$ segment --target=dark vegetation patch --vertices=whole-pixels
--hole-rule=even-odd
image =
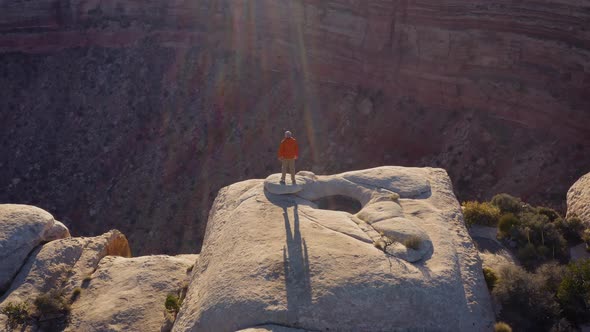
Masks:
[[[511,249],[526,269],[532,270],[544,263],[555,260],[566,264],[569,260],[569,247],[576,245],[586,239],[584,227],[581,221],[576,217],[564,218],[555,210],[545,207],[535,207],[523,202],[519,198],[504,194],[498,194],[488,202],[465,201],[462,205],[465,222],[468,227],[476,224],[487,226],[498,226],[498,239],[503,242],[505,246]]]
[[[465,222],[468,227],[475,225],[496,226],[498,240],[516,256],[522,266],[512,265],[504,265],[496,270],[486,267],[483,272],[488,288],[501,308],[497,318],[500,322],[495,327],[495,331],[508,331],[512,328],[516,331],[577,331],[581,325],[590,322],[590,259],[585,259],[570,263],[569,248],[583,242],[590,246],[590,232],[576,216],[565,218],[553,209],[541,206],[535,207],[507,194],[495,195],[489,202],[466,202],[462,204]],[[493,239],[482,242],[482,238],[474,238],[480,250]]]

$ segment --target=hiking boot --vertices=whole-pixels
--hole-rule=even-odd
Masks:
[[[286,184],[285,180],[281,180],[280,183],[280,184],[285,185]]]

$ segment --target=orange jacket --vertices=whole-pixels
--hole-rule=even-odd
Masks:
[[[280,145],[278,153],[278,157],[282,159],[297,159],[298,155],[298,147],[296,139],[292,138],[287,138],[283,139]]]

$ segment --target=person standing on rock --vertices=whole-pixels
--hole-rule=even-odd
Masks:
[[[295,175],[295,161],[298,157],[298,145],[296,139],[292,135],[291,131],[287,131],[283,134],[285,138],[281,141],[278,153],[278,158],[282,163],[282,175],[280,183],[285,185],[285,180],[287,169],[288,168],[291,175],[292,184],[296,184]]]

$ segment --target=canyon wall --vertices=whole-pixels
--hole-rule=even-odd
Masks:
[[[0,0],[0,189],[0,202],[35,204],[59,216],[74,235],[91,235],[117,227],[127,235],[134,254],[195,252],[199,251],[211,202],[221,187],[246,178],[263,178],[279,169],[275,154],[284,129],[292,130],[302,146],[297,167],[323,174],[387,164],[443,167],[448,171],[459,199],[486,199],[498,192],[507,192],[537,204],[548,204],[563,210],[568,187],[587,170],[590,159],[590,112],[590,3],[572,0],[506,1],[378,1],[174,0],[124,1],[110,0],[14,1]]]

